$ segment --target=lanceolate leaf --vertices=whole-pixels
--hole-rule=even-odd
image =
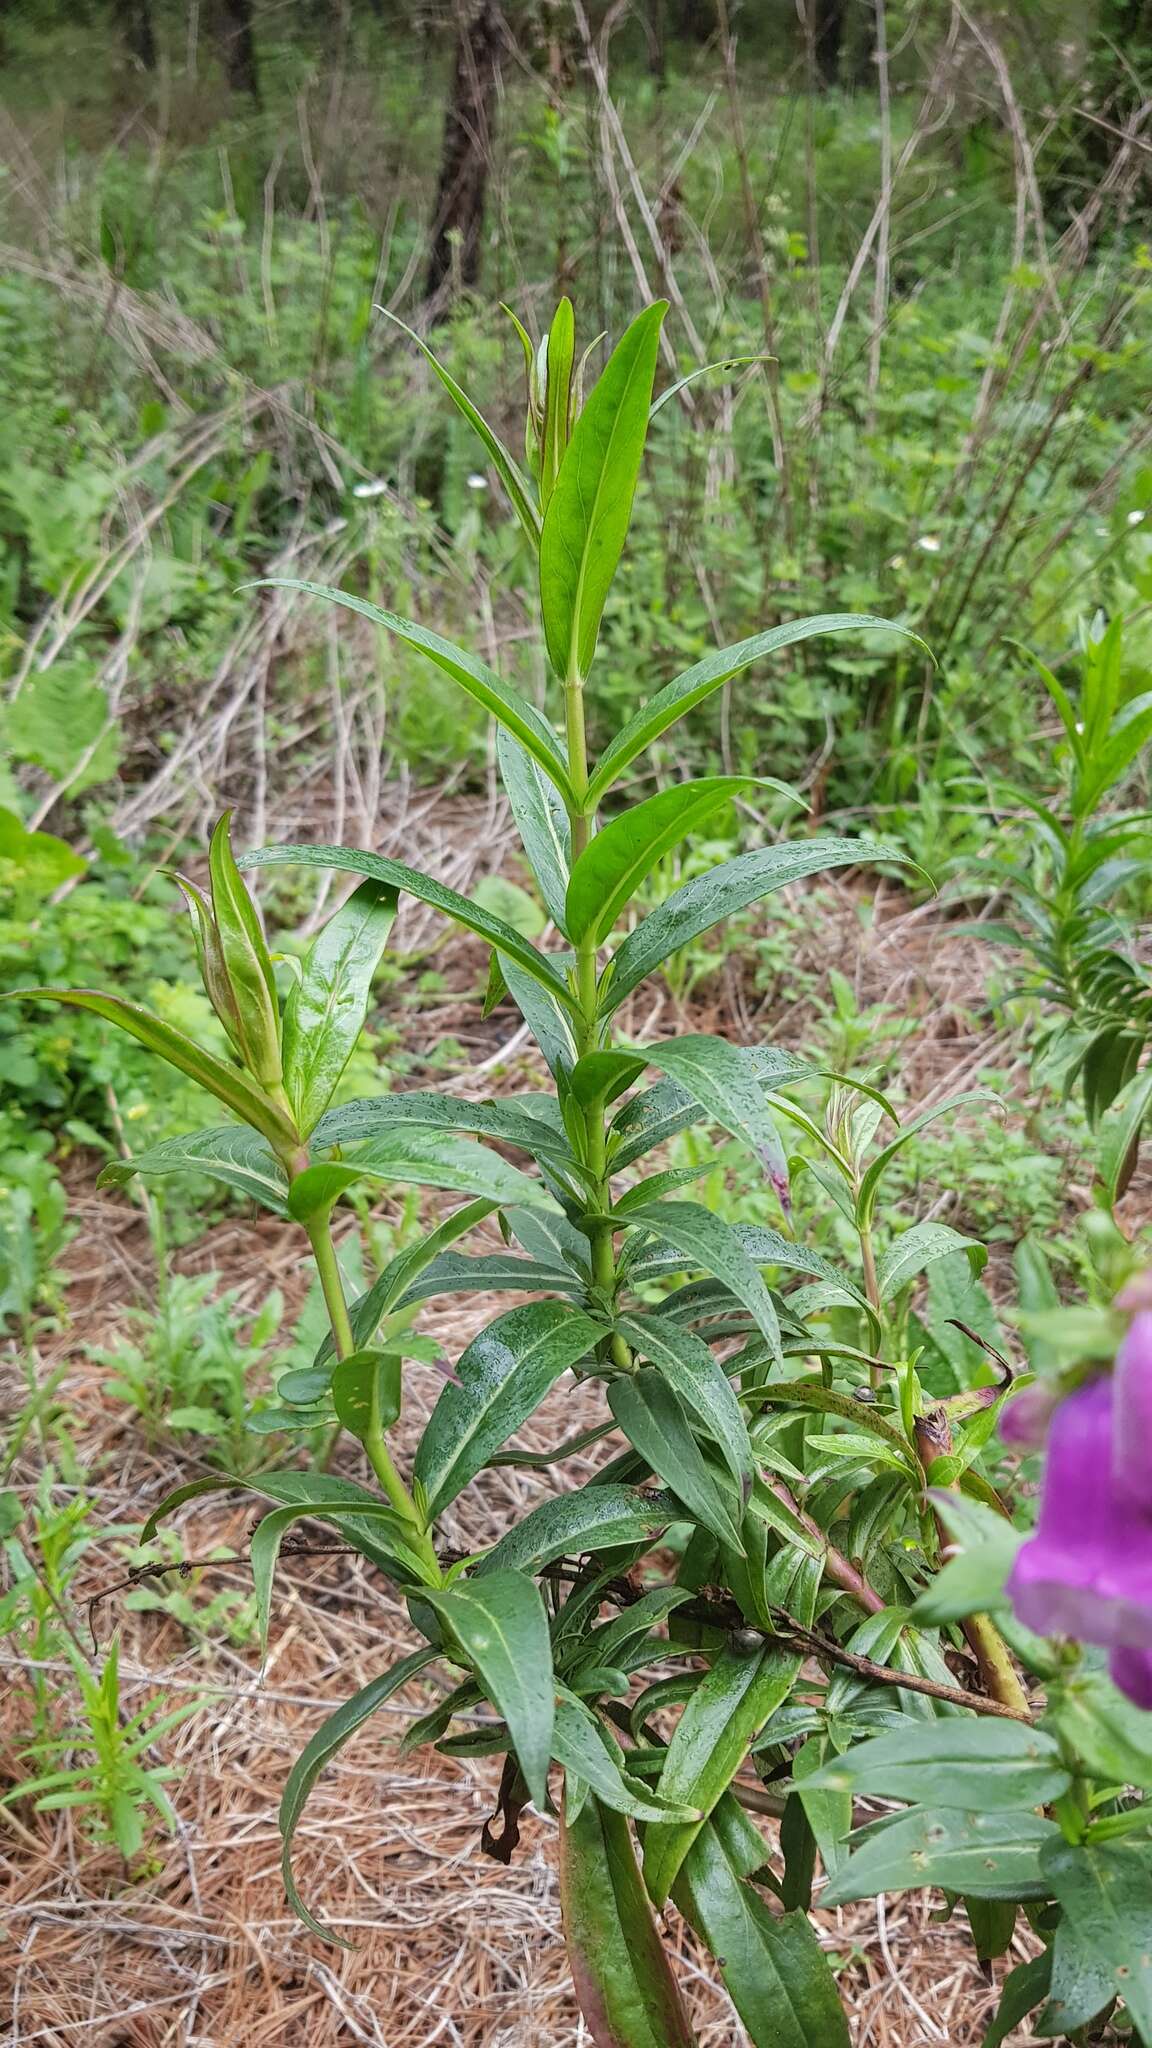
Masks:
[[[503,784],[528,861],[550,915],[560,932],[565,933],[565,900],[571,861],[571,831],[568,816],[554,786],[546,779],[534,758],[503,728],[497,735],[497,755]]]
[[[268,578],[248,587],[281,587],[320,597],[366,617],[394,634],[450,676],[500,724],[512,733],[535,759],[565,797],[572,797],[571,785],[556,740],[538,711],[477,657],[422,626],[381,609],[363,599],[333,587],[290,578]],[[251,855],[239,865],[250,864]]]
[[[590,1795],[576,1817],[561,1817],[561,1904],[566,1942],[575,1991],[596,2048],[695,2048],[695,2041],[646,1899],[626,1819]]]
[[[735,676],[769,654],[819,634],[883,629],[924,644],[907,628],[864,614],[831,614],[787,622],[709,655],[653,696],[643,708],[634,715],[610,743],[598,763],[589,786],[588,801],[590,806],[599,802],[631,762],[676,721]]]
[[[519,1764],[533,1801],[543,1811],[547,1798],[547,1773],[552,1750],[554,1687],[548,1620],[539,1591],[529,1578],[509,1569],[458,1582],[450,1588],[425,1595],[466,1653],[492,1702],[506,1722]]]
[[[659,1821],[672,1817],[692,1819],[692,1809],[671,1809],[648,1789],[643,1781],[625,1772],[597,1719],[583,1703],[569,1692],[562,1690],[557,1703],[552,1753],[569,1774],[582,1780],[608,1808],[637,1819]]]
[[[539,545],[541,520],[531,485],[510,453],[471,400],[419,335],[385,307],[377,306],[376,310],[397,327],[419,348],[458,409],[481,441],[504,487],[521,526],[534,547]]]
[[[997,1099],[989,1090],[980,1089],[961,1093],[935,1105],[911,1119],[870,1163],[861,1181],[857,1202],[857,1215],[864,1226],[872,1222],[881,1179],[890,1161],[919,1131],[940,1117],[971,1103],[995,1104]]]
[[[323,1767],[368,1719],[439,1654],[434,1648],[422,1647],[370,1682],[335,1711],[311,1737],[290,1771],[279,1808],[279,1827],[283,1842],[282,1873],[287,1897],[297,1915],[316,1935],[345,1947],[353,1945],[324,1927],[303,1904],[297,1889],[291,1863],[291,1844],[311,1790]]]
[[[651,1367],[617,1376],[609,1385],[608,1398],[612,1413],[631,1444],[686,1507],[692,1517],[739,1552],[743,1546],[729,1506],[707,1466],[676,1393],[659,1371]]]
[[[754,1737],[790,1693],[802,1661],[799,1655],[766,1647],[748,1656],[725,1648],[687,1704],[671,1740],[658,1786],[663,1797],[698,1807],[707,1816],[735,1776]],[[645,1838],[644,1875],[649,1894],[656,1906],[663,1906],[700,1827],[699,1823],[651,1826]]]
[[[436,1258],[400,1297],[398,1306],[404,1308],[442,1294],[466,1294],[477,1296],[487,1292],[554,1293],[575,1296],[583,1292],[582,1285],[569,1269],[551,1266],[507,1252],[475,1256],[446,1253]]]
[[[1042,1730],[1008,1720],[980,1721],[953,1717],[864,1742],[809,1776],[805,1785],[817,1789],[851,1791],[864,1798],[900,1799],[930,1805],[1000,1811],[1044,1806],[1061,1797],[1072,1782],[1053,1738]]]
[[[754,2048],[850,2048],[850,2033],[829,1963],[805,1914],[797,1910],[780,1917],[771,1912],[728,1855],[722,1829],[709,1821],[700,1831],[685,1860],[673,1891],[676,1903],[719,1961],[721,1975]]]
[[[604,1335],[602,1327],[572,1306],[557,1302],[541,1302],[515,1309],[497,1319],[470,1344],[458,1363],[458,1384],[445,1385],[429,1421],[416,1456],[415,1474],[426,1490],[430,1519],[449,1503],[534,1410],[559,1375],[586,1355]]]
[[[739,1402],[719,1362],[703,1339],[665,1319],[655,1317],[621,1316],[617,1326],[640,1358],[651,1360],[719,1449],[737,1483],[743,1487],[751,1482],[755,1467],[751,1443]]]
[[[263,1134],[274,1145],[292,1147],[297,1141],[291,1125],[283,1114],[245,1074],[206,1051],[185,1034],[134,1002],[96,991],[38,987],[14,991],[19,997],[60,1002],[89,1011],[117,1026],[212,1093],[246,1123]]]
[[[1038,1856],[1045,1843],[1063,1840],[1055,1824],[1029,1812],[995,1813],[965,1812],[952,1808],[916,1808],[868,1836],[821,1895],[821,1906],[837,1905],[888,1890],[899,1891],[934,1884],[979,1898],[1031,1899],[1047,1897],[1050,1889]]]
[[[676,1518],[674,1504],[667,1495],[657,1500],[630,1486],[607,1484],[590,1486],[546,1501],[509,1530],[477,1567],[477,1576],[493,1569],[511,1568],[535,1572],[559,1557],[648,1544]]]
[[[357,1042],[365,1020],[373,978],[397,912],[398,893],[393,886],[372,879],[361,883],[315,938],[285,1005],[283,1021],[284,1084],[301,1132],[307,1137],[325,1110]]]
[[[896,1238],[877,1261],[877,1280],[881,1299],[888,1299],[900,1291],[937,1259],[961,1250],[967,1252],[973,1276],[978,1276],[987,1260],[987,1250],[976,1240],[962,1235],[943,1223],[927,1222],[916,1225]]]
[[[764,1102],[764,1093],[744,1052],[723,1039],[705,1034],[692,1034],[644,1049],[649,1061],[678,1083],[714,1121],[746,1144],[762,1166],[779,1198],[786,1204],[788,1199],[788,1171],[786,1151]]]
[[[469,1140],[427,1130],[398,1128],[362,1147],[351,1160],[310,1165],[292,1180],[288,1201],[289,1212],[301,1223],[329,1210],[347,1189],[362,1181],[437,1187],[480,1196],[496,1204],[553,1207],[553,1198],[541,1182],[530,1179],[492,1150]]]
[[[630,1221],[658,1237],[682,1254],[687,1269],[707,1271],[724,1282],[751,1314],[774,1356],[782,1355],[778,1319],[767,1288],[758,1269],[734,1232],[722,1219],[697,1204],[666,1201],[633,1211]]]
[[[242,857],[241,865],[304,865],[362,874],[391,884],[438,909],[514,960],[566,1007],[575,1010],[575,999],[548,958],[507,924],[439,882],[386,857],[364,851],[333,846],[318,847],[285,845],[263,848]]]
[[[682,1130],[704,1120],[704,1112],[697,1101],[675,1081],[663,1080],[626,1103],[613,1120],[611,1134],[613,1170],[622,1170]],[[780,1086],[814,1071],[807,1063],[774,1048],[759,1048],[744,1055],[761,1087]],[[645,1048],[637,1057],[650,1058],[649,1049]]]
[[[685,884],[640,923],[617,950],[606,994],[607,1006],[614,1008],[651,972],[710,927],[787,884],[825,870],[879,860],[907,863],[908,856],[903,851],[861,841],[828,838],[765,847],[741,856]]]
[[[250,1555],[257,1602],[261,1656],[266,1656],[269,1630],[271,1598],[276,1567],[285,1533],[298,1521],[309,1516],[342,1515],[347,1504],[338,1497],[326,1499],[322,1496],[304,1506],[293,1505],[277,1509],[261,1520],[250,1541]],[[409,1547],[408,1538],[412,1533],[386,1502],[364,1503],[357,1512],[377,1525],[379,1544],[394,1556],[399,1575],[412,1584],[428,1583],[430,1567]]]
[[[422,1129],[439,1133],[470,1133],[510,1145],[569,1171],[576,1163],[564,1132],[512,1101],[465,1102],[428,1090],[412,1090],[344,1104],[324,1115],[313,1134],[314,1147],[339,1146],[343,1148],[388,1137],[400,1130]]]
[[[110,1161],[99,1174],[98,1187],[125,1186],[137,1173],[146,1180],[180,1172],[204,1174],[256,1199],[279,1215],[286,1215],[287,1177],[266,1140],[244,1124],[232,1124],[166,1140],[129,1159]]]
[[[1067,1843],[1053,1829],[1040,1857],[1040,1868],[1076,1931],[1077,1943],[1111,1971],[1114,1993],[1122,1998],[1143,2041],[1152,2043],[1152,1853],[1147,1842],[1126,1841]],[[1056,1989],[1056,1972],[1053,1968],[1053,1993]]]
[[[597,832],[576,862],[566,891],[565,929],[576,944],[591,934],[601,944],[612,930],[622,910],[662,856],[735,795],[756,786],[757,778],[750,776],[712,776],[675,784],[622,812]]]
[[[592,665],[604,603],[624,545],[646,434],[660,329],[667,306],[659,301],[637,317],[618,344],[578,418],[545,514],[540,547],[540,591],[545,640],[554,671],[564,680],[586,677]]]

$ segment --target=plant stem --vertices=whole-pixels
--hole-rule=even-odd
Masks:
[[[331,1326],[337,1359],[348,1358],[356,1349],[328,1213],[312,1218],[306,1227]],[[364,1436],[364,1448],[381,1489],[398,1514],[412,1527],[414,1546],[435,1565],[435,1557],[430,1540],[423,1531],[415,1505],[395,1465],[381,1432],[375,1431]]]
[[[570,675],[565,686],[566,733],[569,777],[577,800],[569,813],[574,864],[590,841],[596,820],[582,809],[589,782],[583,680],[579,675]],[[580,1010],[577,1050],[581,1056],[597,1048],[599,1013],[597,945],[594,930],[577,944],[576,987]],[[583,1110],[587,1165],[595,1179],[595,1209],[606,1212],[611,1206],[610,1180],[607,1169],[607,1140],[604,1096],[596,1095]],[[593,1214],[588,1223],[592,1277],[595,1285],[611,1300],[616,1277],[612,1222],[607,1214]],[[633,1361],[625,1340],[618,1333],[609,1340],[610,1355],[621,1370],[631,1370]]]

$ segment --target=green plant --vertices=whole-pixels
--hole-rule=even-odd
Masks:
[[[1137,952],[1136,915],[1147,905],[1152,877],[1152,832],[1146,800],[1137,808],[1113,808],[1117,796],[1127,791],[1152,733],[1152,677],[1144,666],[1124,656],[1124,621],[1118,617],[1106,628],[1098,620],[1081,636],[1082,677],[1075,700],[1049,668],[1036,664],[1062,726],[1063,743],[1056,756],[1059,792],[1045,802],[1018,790],[1007,792],[1024,808],[1029,833],[1018,851],[995,856],[982,867],[1008,895],[1016,922],[980,928],[1024,957],[1028,977],[1011,992],[1028,993],[1056,1007],[1057,1017],[1041,1032],[1041,1048],[1067,1093],[1078,1086],[1092,1125],[1115,1105],[1100,1158],[1100,1173],[1111,1202],[1123,1192],[1135,1168],[1141,1131],[1152,1106],[1152,1071],[1140,1066],[1152,1033],[1152,978]]]
[[[893,630],[856,613],[795,620],[708,655],[635,708],[593,762],[584,699],[642,465],[664,305],[649,306],[624,333],[584,403],[570,305],[562,300],[540,346],[523,337],[530,392],[525,464],[518,462],[441,365],[436,373],[481,440],[538,563],[541,628],[563,733],[473,653],[348,591],[316,593],[371,618],[430,661],[496,721],[500,770],[534,878],[563,944],[550,952],[491,910],[392,858],[338,846],[273,846],[244,857],[247,868],[326,867],[361,879],[312,944],[282,1012],[263,931],[221,821],[211,839],[208,891],[188,887],[205,985],[233,1052],[223,1059],[122,997],[82,989],[28,991],[105,1017],[210,1091],[234,1120],[107,1167],[106,1183],[187,1170],[213,1174],[297,1221],[309,1239],[331,1326],[295,1396],[306,1424],[329,1414],[363,1447],[376,1487],[316,1468],[263,1471],[243,1483],[271,1504],[250,1552],[263,1636],[280,1545],[300,1517],[320,1517],[404,1591],[420,1646],[335,1709],[291,1770],[280,1814],[287,1892],[309,1928],[322,1929],[295,1889],[291,1843],[315,1776],[375,1710],[436,1661],[453,1681],[406,1738],[503,1756],[501,1854],[512,1852],[521,1807],[556,1802],[566,1931],[579,1998],[600,2048],[689,2044],[692,2032],[651,1912],[673,1900],[709,1949],[756,2048],[835,2048],[849,2039],[833,1976],[807,1915],[818,1855],[828,1874],[824,1904],[932,1882],[965,1899],[981,1955],[1003,1954],[1021,1907],[1044,1934],[1054,1976],[1095,2013],[1122,1997],[1132,2026],[1152,2038],[1147,1978],[1130,1970],[1117,1926],[1143,1951],[1149,1850],[1145,1723],[1074,1650],[1031,1639],[1013,1623],[1002,1590],[1016,1540],[983,1463],[1004,1395],[979,1371],[939,1398],[921,1382],[910,1305],[918,1276],[957,1253],[978,1266],[983,1250],[934,1223],[887,1233],[880,1201],[889,1169],[928,1118],[903,1124],[870,1085],[837,1081],[821,1119],[795,1100],[796,1058],[698,1033],[642,1046],[619,1036],[620,1005],[683,946],[792,881],[899,852],[856,839],[816,837],[752,848],[690,879],[618,939],[635,892],[660,859],[758,776],[726,773],[677,782],[628,803],[642,756],[689,711],[780,650],[822,635]],[[490,947],[489,1003],[512,997],[530,1026],[553,1077],[551,1093],[480,1104],[421,1090],[329,1107],[359,1030],[400,891],[429,903]],[[404,1398],[413,1309],[433,1294],[507,1291],[542,1297],[497,1316],[457,1360],[404,1478],[390,1434]],[[469,1197],[347,1301],[330,1225],[347,1190],[384,1182],[435,1187]],[[509,1461],[547,1469],[617,1430],[626,1445],[580,1487],[556,1491],[484,1552],[462,1556],[445,1542],[444,1516],[486,1465]],[[753,1156],[775,1197],[778,1227],[741,1227],[683,1194],[700,1165],[663,1171],[658,1148],[693,1125],[721,1130]],[[788,1235],[788,1125],[807,1140],[803,1167],[850,1235],[860,1279]],[[601,1420],[545,1455],[517,1450],[515,1435],[566,1371],[602,1389]],[[775,1856],[741,1803],[754,1771],[783,1817]],[[1077,1916],[1102,1885],[1114,1886],[1118,1922],[1077,1950]],[[148,1518],[145,1541],[178,1506],[239,1480],[213,1474],[178,1487]],[[909,1810],[853,1829],[853,1793],[901,1800]],[[459,1249],[471,1228],[497,1214],[505,1248],[476,1254]],[[453,1733],[454,1716],[487,1705],[483,1726]],[[1020,1668],[1040,1678],[1048,1703],[1038,1712]]]
[[[67,1641],[63,1647],[73,1669],[84,1712],[83,1720],[63,1730],[42,1736],[29,1745],[28,1757],[53,1765],[20,1782],[0,1800],[1,1805],[30,1799],[38,1812],[80,1808],[98,1839],[111,1839],[126,1863],[131,1863],[143,1847],[146,1811],[151,1808],[173,1828],[177,1821],[164,1785],[175,1775],[174,1769],[149,1760],[154,1744],[199,1709],[196,1698],[160,1715],[160,1699],[152,1699],[139,1712],[124,1720],[120,1696],[118,1643],[114,1638],[97,1678],[76,1646]],[[80,1754],[84,1762],[62,1761]]]

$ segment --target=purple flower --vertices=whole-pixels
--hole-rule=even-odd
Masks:
[[[1152,1709],[1152,1311],[1136,1315],[1112,1376],[1094,1379],[1065,1398],[1053,1413],[1037,1533],[1020,1549],[1007,1589],[1019,1619],[1039,1634],[1069,1636],[1110,1649],[1113,1681],[1135,1703]],[[1025,1415],[1021,1434],[1031,1436],[1032,1417]]]
[[[1050,1383],[1034,1382],[1013,1395],[1002,1411],[999,1420],[999,1432],[1003,1441],[1014,1450],[1031,1451],[1040,1448],[1047,1436],[1051,1420],[1060,1398],[1058,1389]]]

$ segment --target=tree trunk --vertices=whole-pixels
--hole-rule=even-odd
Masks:
[[[835,88],[840,82],[841,53],[844,33],[844,0],[807,0],[812,16],[812,51],[817,82],[822,89]]]
[[[502,51],[499,10],[495,0],[457,0],[457,36],[453,78],[446,116],[425,297],[442,303],[456,278],[465,288],[474,285],[479,278],[486,193],[495,131],[497,92]]]
[[[157,64],[157,54],[152,15],[151,0],[117,0],[125,43],[133,60],[144,70],[155,71]]]
[[[221,53],[229,86],[234,92],[247,94],[259,105],[260,97],[258,69],[252,21],[251,0],[216,0],[216,30],[221,46]]]

